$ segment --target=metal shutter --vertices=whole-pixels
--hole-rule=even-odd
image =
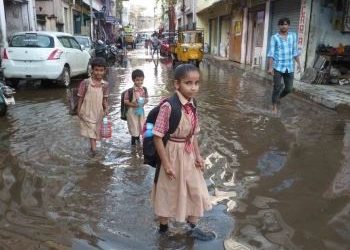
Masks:
[[[280,18],[287,17],[289,18],[291,22],[290,27],[290,31],[296,32],[297,33],[299,21],[301,4],[301,0],[277,0],[272,2],[271,11],[272,15],[271,16],[271,35],[277,33],[279,30],[278,25],[278,21]]]

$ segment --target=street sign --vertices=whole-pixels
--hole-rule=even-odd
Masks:
[[[112,16],[106,16],[106,20],[105,18],[106,22],[111,23],[116,23],[117,21],[116,17]]]

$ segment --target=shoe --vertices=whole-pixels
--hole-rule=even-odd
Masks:
[[[204,230],[199,228],[200,227],[194,227],[189,233],[190,236],[196,239],[203,241],[210,241],[216,238],[216,236],[215,232],[211,231]]]
[[[136,145],[136,138],[138,137],[133,137],[132,135],[131,140],[131,145],[134,145],[132,146]]]
[[[94,158],[97,154],[96,150],[90,150],[89,155],[91,158]]]

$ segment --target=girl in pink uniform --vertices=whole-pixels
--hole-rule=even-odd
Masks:
[[[187,222],[189,226],[189,233],[194,237],[201,240],[210,240],[215,238],[215,233],[203,230],[197,226],[199,218],[203,216],[204,211],[212,209],[207,188],[203,175],[204,165],[204,161],[200,153],[196,134],[200,131],[197,112],[193,98],[199,89],[199,82],[200,74],[198,68],[190,64],[185,64],[178,66],[175,70],[175,83],[176,93],[182,105],[182,115],[178,126],[175,132],[171,135],[165,147],[162,139],[166,134],[169,129],[169,120],[172,106],[167,102],[161,105],[153,130],[155,144],[161,163],[158,179],[153,187],[152,196],[154,209],[160,223],[159,232],[165,234],[168,230],[168,225],[169,219],[174,219],[179,222]]]

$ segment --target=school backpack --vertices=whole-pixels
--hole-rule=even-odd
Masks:
[[[169,119],[169,127],[168,131],[162,139],[165,146],[170,137],[170,135],[174,133],[178,126],[180,122],[182,114],[182,105],[177,94],[175,94],[170,97],[166,99],[157,106],[150,111],[146,119],[146,124],[150,123],[154,125],[157,119],[158,113],[159,115],[160,108],[165,102],[169,103],[171,107],[171,111]],[[155,145],[153,140],[153,136],[149,137],[143,137],[143,148],[144,164],[147,164],[157,169],[158,173],[159,171],[160,163],[160,159],[157,153]],[[193,101],[196,107],[196,100]],[[155,177],[157,178],[157,172]]]
[[[125,121],[127,120],[127,116],[126,115],[128,110],[128,106],[126,104],[125,106],[124,98],[126,93],[128,92],[129,102],[132,102],[133,96],[133,88],[130,88],[122,92],[121,96],[121,100],[120,111],[121,119]],[[144,91],[145,91],[145,95],[148,96],[147,88],[145,87],[143,87]]]
[[[69,114],[75,116],[73,115],[77,115],[78,111],[78,105],[79,99],[80,97],[78,96],[79,88],[79,87],[77,88],[70,88],[68,91],[68,97],[67,95],[69,110]],[[86,92],[88,85],[86,80],[84,80],[85,88],[85,92]]]

